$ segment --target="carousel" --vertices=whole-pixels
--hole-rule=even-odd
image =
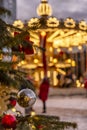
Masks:
[[[20,62],[18,65],[19,70],[20,68],[27,71],[33,78],[35,82],[39,83],[45,76],[49,77],[50,81],[52,86],[57,86],[58,83],[57,74],[66,75],[66,71],[67,69],[71,69],[74,74],[78,77],[79,75],[79,73],[83,73],[86,71],[87,67],[87,60],[86,62],[87,56],[87,45],[86,47],[87,39],[87,23],[83,20],[79,21],[75,21],[75,20],[69,17],[65,19],[57,19],[59,18],[53,16],[52,14],[52,10],[51,6],[48,2],[47,0],[41,0],[41,1],[38,7],[37,6],[37,11],[38,17],[34,17],[27,21],[23,22],[20,20],[18,20],[14,21],[13,25],[16,27],[20,27],[18,28],[23,29],[26,27],[30,34],[30,41],[32,41],[35,47],[36,46],[40,46],[45,49],[45,51],[41,51],[41,50],[36,48],[34,51],[35,53],[31,55],[25,55],[25,60]]]

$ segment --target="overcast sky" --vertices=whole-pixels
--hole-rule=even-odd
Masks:
[[[52,6],[53,16],[56,16],[58,18],[64,18],[64,19],[68,17],[71,17],[76,20],[86,20],[87,22],[87,0],[48,0],[49,4]],[[33,17],[37,17],[38,16],[36,12],[36,10],[41,0],[17,0],[17,19],[26,20],[28,20]]]

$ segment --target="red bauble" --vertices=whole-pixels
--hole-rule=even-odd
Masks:
[[[17,32],[14,32],[14,36],[16,36],[21,33]]]
[[[34,54],[34,50],[32,46],[28,45],[26,47],[20,46],[19,47],[19,51],[25,53],[25,55],[30,55]]]
[[[15,106],[16,104],[16,100],[11,100],[10,102],[11,106]]]
[[[15,116],[13,115],[6,115],[2,118],[1,122],[4,128],[11,128],[15,129],[16,127],[17,121]]]
[[[34,54],[34,50],[33,47],[27,47],[23,49],[25,54],[28,55],[30,55]]]
[[[42,129],[44,127],[42,125],[38,125],[37,127],[38,129]]]
[[[24,46],[20,44],[18,47],[18,49],[20,52],[24,52],[26,55],[30,55],[34,54],[33,42],[31,41],[30,40],[30,36],[28,35],[26,35],[24,39],[24,42],[26,42],[30,44],[25,46]],[[14,36],[16,36],[21,33],[17,32],[14,32]],[[27,43],[25,43],[25,44],[26,44]]]

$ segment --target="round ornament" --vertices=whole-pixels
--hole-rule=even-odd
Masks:
[[[16,104],[16,100],[14,99],[15,100],[10,100],[10,104],[13,108]]]
[[[29,107],[30,107],[35,103],[36,99],[36,95],[32,90],[27,88],[28,89],[23,89],[18,93],[17,100],[18,104],[22,107],[26,107],[24,108]]]
[[[6,115],[2,118],[1,122],[4,128],[11,128],[15,129],[16,127],[17,121],[15,116],[13,115]]]
[[[9,48],[5,47],[3,48],[2,49],[3,53],[4,52],[2,60],[2,61],[6,62],[4,61],[9,62],[10,62],[12,58],[8,53],[11,53],[13,51]]]

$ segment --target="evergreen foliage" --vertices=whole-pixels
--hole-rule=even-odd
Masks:
[[[19,29],[14,27],[11,25],[6,24],[1,18],[0,20],[0,56],[4,55],[11,56],[11,58],[14,54],[20,57],[20,60],[24,59],[24,54],[23,52],[19,52],[18,49],[19,44],[23,45],[23,46],[28,44],[30,43],[25,42],[24,39],[26,35],[29,35],[29,33],[26,29],[24,30]],[[17,126],[16,130],[63,130],[67,128],[67,129],[71,127],[74,129],[78,126],[77,125],[76,123],[64,122],[59,121],[59,117],[54,116],[38,115],[32,117],[31,115],[27,115],[29,116],[21,117],[17,117]],[[1,58],[0,63],[0,81],[1,87],[4,87],[4,85],[8,86],[8,88],[13,86],[15,88],[18,90],[20,90],[20,86],[23,84],[24,86],[33,90],[34,92],[34,85],[30,82],[32,81],[27,80],[24,78],[26,74],[26,73],[20,70],[15,69],[14,70],[13,65],[17,63],[16,61],[15,63],[12,61],[5,61],[1,60],[4,58]],[[6,13],[10,14],[10,12],[8,10],[1,7],[0,8],[0,15],[4,14],[2,13]],[[16,51],[9,52],[5,52],[4,53],[3,48],[11,48],[11,51],[14,47]],[[11,31],[18,31],[20,32],[17,36],[13,37],[11,33]],[[5,92],[7,97],[9,93],[10,96],[13,96],[11,95],[16,93],[13,93]],[[2,125],[0,121],[0,130],[4,130],[3,126]],[[44,49],[40,47],[37,48],[42,49],[43,52],[44,50]],[[30,46],[31,48],[31,43]],[[35,47],[37,47],[36,45]],[[1,118],[2,120],[2,117]]]

